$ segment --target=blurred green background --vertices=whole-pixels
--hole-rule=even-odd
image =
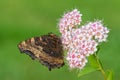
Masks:
[[[52,32],[57,34],[60,35],[57,28],[58,21],[61,17],[65,11],[71,10],[75,8],[78,8],[83,15],[82,18],[82,24],[84,24],[89,21],[93,21],[96,19],[102,19],[105,25],[110,29],[110,33],[108,38],[108,42],[101,45],[101,50],[100,48],[99,56],[106,70],[107,69],[112,69],[114,74],[114,80],[119,80],[120,78],[120,0],[58,0],[60,1],[54,0],[0,0],[0,80],[101,80],[103,79],[100,73],[98,72],[94,72],[88,75],[79,78],[77,77],[78,71],[74,70],[70,71],[67,65],[62,68],[58,69],[55,69],[50,72],[51,71],[48,71],[47,67],[42,66],[38,61],[34,61],[29,57],[25,55],[20,53],[17,47],[17,44],[21,41],[34,36],[39,36],[43,34],[47,34],[48,32]]]

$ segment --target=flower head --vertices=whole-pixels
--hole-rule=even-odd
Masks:
[[[83,55],[79,53],[73,52],[75,51],[70,51],[67,56],[66,58],[71,69],[76,68],[82,69],[86,64],[87,62],[87,60],[84,55]]]
[[[75,27],[80,24],[81,20],[82,13],[81,15],[80,12],[76,9],[74,9],[74,10],[65,14],[60,20],[59,24],[59,28],[61,33],[64,33],[64,30],[69,30],[73,27]]]
[[[97,51],[97,46],[98,46],[100,42],[106,41],[106,40],[108,36],[109,31],[106,26],[105,28],[102,23],[101,22],[101,21],[90,22],[87,24],[83,26],[82,26],[79,28],[76,26],[80,25],[81,22],[81,18],[82,14],[80,14],[80,12],[76,9],[74,9],[74,10],[65,14],[61,20],[60,18],[59,28],[60,32],[62,35],[61,37],[62,43],[64,47],[64,49],[68,51],[67,54],[66,61],[67,59],[70,68],[77,68],[81,69],[86,65],[87,61],[86,57],[87,57],[93,54]]]
[[[87,24],[91,26],[90,27],[94,35],[94,38],[99,42],[101,42],[106,41],[106,40],[108,36],[109,31],[106,26],[105,28],[102,23],[100,22],[102,21],[97,21],[95,22]]]

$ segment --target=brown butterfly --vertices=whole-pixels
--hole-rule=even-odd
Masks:
[[[41,63],[42,64],[48,67],[49,71],[51,71],[51,69],[55,68],[59,68],[63,66],[64,64],[63,57],[64,59],[63,53],[63,49],[61,39],[56,35],[52,33],[48,33],[50,34],[39,36],[41,37],[34,37],[30,39],[23,41],[18,44],[18,47],[21,53],[25,53],[30,56],[33,60],[36,59],[40,61]]]

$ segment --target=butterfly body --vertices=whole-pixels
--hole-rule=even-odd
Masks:
[[[63,56],[63,50],[61,40],[58,36],[52,33],[48,33],[50,34],[39,36],[41,37],[34,37],[30,39],[23,41],[22,42],[18,44],[18,47],[21,53],[25,53],[30,56],[33,60],[36,59],[38,59],[41,63],[42,64],[48,67],[49,71],[50,70],[54,68],[59,68],[63,66],[64,65]]]

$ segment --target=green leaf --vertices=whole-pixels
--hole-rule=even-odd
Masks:
[[[98,60],[96,55],[95,54],[88,57],[88,58],[90,65],[94,68],[99,68]]]
[[[85,67],[83,70],[82,69],[78,75],[78,77],[85,75],[98,70],[97,68],[89,67]]]
[[[88,57],[89,63],[91,65],[86,66],[83,70],[82,69],[78,75],[78,77],[88,74],[95,71],[99,70],[99,64],[97,56],[95,54],[93,55],[92,55]]]
[[[110,70],[108,70],[107,73],[107,80],[113,80],[113,72]]]

